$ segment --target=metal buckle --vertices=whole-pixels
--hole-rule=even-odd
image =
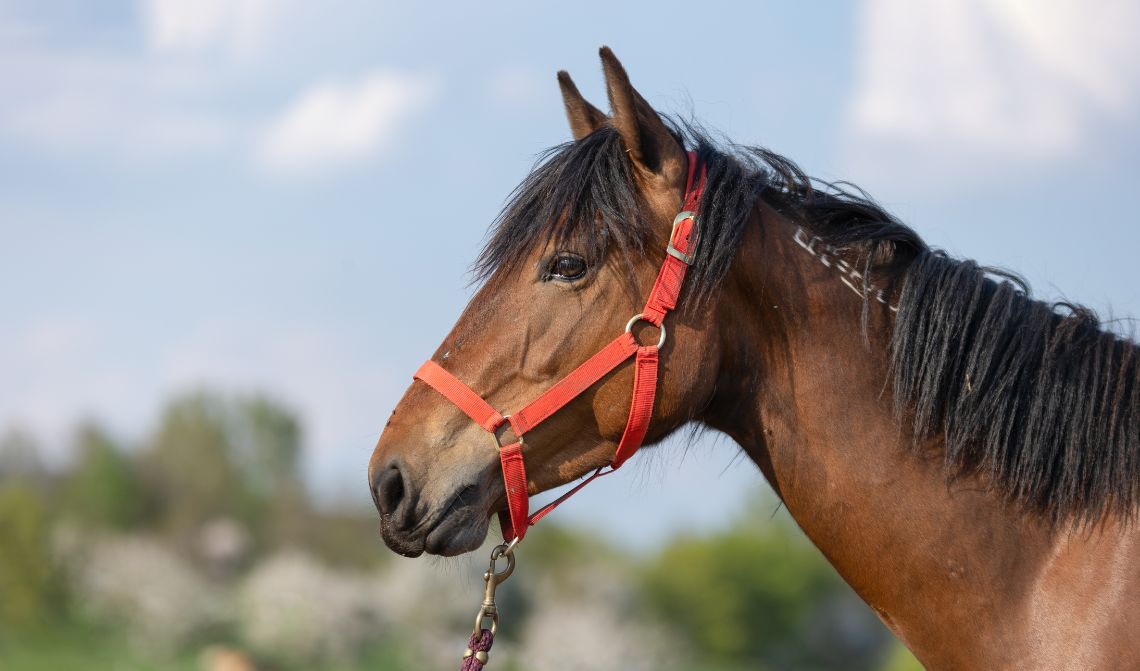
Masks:
[[[525,446],[525,441],[523,436],[515,431],[514,425],[509,422],[511,414],[502,414],[503,421],[490,433],[492,440],[496,446],[496,450],[501,450],[504,446],[499,436],[499,430],[505,426],[508,429],[514,434],[520,447]]]
[[[666,250],[668,254],[678,259],[687,265],[692,266],[695,259],[695,254],[700,237],[697,225],[697,219],[694,212],[686,210],[676,215],[669,238],[669,242]],[[686,219],[692,219],[693,223],[692,232],[690,238],[690,253],[686,254],[675,247],[673,243],[676,233],[677,228],[681,222]]]

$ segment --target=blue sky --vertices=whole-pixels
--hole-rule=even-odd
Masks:
[[[55,459],[65,458],[67,429],[80,417],[97,416],[125,438],[145,436],[163,399],[194,386],[269,391],[297,409],[307,421],[309,478],[323,495],[365,501],[364,466],[383,422],[420,361],[436,347],[470,295],[468,267],[503,199],[528,170],[539,150],[568,138],[554,73],[568,68],[586,95],[604,108],[597,46],[612,46],[645,96],[663,111],[689,113],[740,142],[766,145],[793,158],[814,176],[854,181],[939,247],[1025,274],[1041,297],[1078,300],[1120,317],[1140,316],[1140,284],[1134,280],[1140,223],[1132,205],[1140,171],[1140,9],[1126,0],[1032,2],[1021,0],[871,0],[859,3],[525,3],[408,3],[277,0],[147,0],[127,2],[0,0],[0,426],[21,425],[41,435]],[[728,442],[703,441],[689,451],[666,444],[559,510],[563,517],[643,544],[677,529],[710,524],[739,509],[760,477]]]

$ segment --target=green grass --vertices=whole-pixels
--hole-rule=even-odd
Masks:
[[[76,623],[71,623],[18,635],[11,632],[0,632],[0,671],[201,671],[199,653],[209,645],[204,644],[194,650],[164,655],[146,655],[131,647],[122,632],[109,631]],[[387,646],[377,646],[367,650],[356,662],[320,663],[320,671],[410,671],[417,668],[404,654]],[[310,671],[313,665],[275,660],[264,666],[275,671]]]
[[[146,658],[131,650],[121,635],[101,632],[78,625],[64,625],[52,629],[20,635],[6,635],[0,642],[0,668],[4,671],[199,671],[197,660],[192,656],[173,658]]]

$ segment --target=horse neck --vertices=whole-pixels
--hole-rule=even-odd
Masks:
[[[863,335],[863,299],[843,283],[838,258],[823,259],[796,241],[797,225],[761,204],[744,239],[719,307],[723,357],[717,393],[705,418],[709,424],[731,435],[760,467],[796,521],[850,585],[926,664],[961,668],[962,653],[990,645],[999,659],[1012,625],[999,619],[1021,605],[1050,548],[1050,534],[1040,523],[1006,507],[980,483],[966,479],[947,485],[938,444],[926,445],[918,457],[905,428],[895,419],[888,375],[888,346],[892,322],[888,306],[872,300]]]

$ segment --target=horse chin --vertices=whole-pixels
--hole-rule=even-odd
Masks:
[[[479,549],[482,545],[488,532],[488,520],[485,515],[473,510],[460,510],[446,517],[425,536],[424,547],[427,553],[440,556],[455,556]]]
[[[423,536],[413,537],[407,536],[398,532],[394,529],[389,516],[381,516],[380,532],[383,540],[390,550],[405,557],[414,558],[420,556],[425,551],[425,540]]]

